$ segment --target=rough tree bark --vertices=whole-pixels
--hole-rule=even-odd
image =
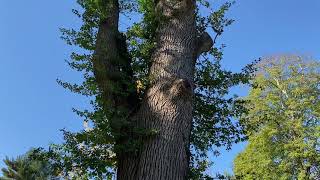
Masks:
[[[181,0],[171,1],[159,0],[155,8],[165,18],[158,27],[157,46],[153,55],[150,73],[151,84],[146,93],[140,109],[134,118],[138,123],[139,126],[147,129],[154,129],[160,132],[155,137],[151,137],[145,141],[140,156],[136,159],[130,159],[126,162],[127,168],[119,169],[118,179],[125,180],[125,179],[146,180],[154,179],[155,180],[181,180],[186,179],[189,165],[189,148],[192,120],[193,105],[194,75],[195,63],[197,58],[201,53],[209,50],[213,46],[212,38],[206,33],[199,37],[196,28],[196,0]]]
[[[117,173],[117,179],[122,180],[181,180],[186,179],[189,165],[189,148],[192,120],[193,105],[194,75],[195,63],[199,54],[210,49],[212,45],[212,40],[206,33],[201,37],[197,34],[196,25],[196,0],[157,0],[155,9],[165,18],[161,22],[158,28],[157,41],[157,46],[153,54],[152,65],[150,71],[150,85],[147,90],[139,110],[132,116],[132,120],[140,127],[157,130],[158,134],[154,137],[150,137],[145,139],[139,155],[121,154],[118,155],[119,161]],[[105,21],[102,21],[99,30],[96,48],[94,64],[95,75],[100,87],[104,93],[104,97],[113,102],[114,106],[117,106],[115,96],[109,93],[107,84],[115,79],[110,77],[120,72],[113,64],[113,60],[121,56],[117,48],[117,41],[119,14],[118,2],[113,0],[114,5]]]
[[[150,73],[151,85],[147,91],[146,95],[138,115],[139,125],[145,128],[159,131],[158,136],[148,139],[145,143],[141,153],[135,179],[143,180],[158,179],[169,180],[167,179],[178,180],[186,179],[189,163],[189,138],[191,130],[193,103],[193,83],[194,67],[196,55],[195,53],[196,47],[196,34],[194,2],[187,0],[177,2],[160,1],[157,5],[165,20],[159,27],[159,33],[157,39],[157,46],[153,55]]]

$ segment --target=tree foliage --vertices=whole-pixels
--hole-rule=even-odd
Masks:
[[[1,178],[0,176],[0,180],[44,180],[53,179],[57,176],[56,172],[52,170],[54,169],[48,161],[45,161],[33,158],[34,150],[30,150],[25,154],[21,156],[19,156],[15,159],[11,159],[7,157],[4,161],[6,167],[2,168],[2,172],[3,176]]]
[[[277,56],[264,59],[259,65],[257,74],[253,82],[254,85],[247,98],[249,101],[248,108],[250,109],[247,115],[243,116],[242,120],[246,126],[247,133],[249,136],[249,143],[244,152],[240,153],[235,160],[234,165],[235,175],[242,179],[316,179],[320,178],[320,119],[320,70],[320,63],[301,56]]]
[[[127,1],[77,0],[81,8],[73,11],[83,22],[82,26],[78,29],[61,29],[63,38],[68,44],[82,48],[77,52],[73,52],[68,63],[72,69],[82,72],[84,80],[82,84],[72,84],[58,79],[59,84],[73,92],[90,97],[93,109],[85,110],[74,110],[90,127],[75,133],[64,131],[65,143],[61,145],[53,145],[47,154],[54,159],[56,163],[60,165],[65,174],[76,169],[80,176],[89,172],[90,176],[104,178],[112,174],[117,166],[117,154],[125,151],[134,155],[139,149],[145,136],[152,136],[157,133],[157,129],[145,129],[137,128],[127,119],[139,106],[147,88],[152,80],[149,74],[152,53],[157,42],[156,37],[158,26],[166,17],[161,16],[156,10],[154,1],[145,0]],[[233,143],[245,140],[240,124],[233,119],[246,111],[243,105],[244,101],[240,100],[236,97],[227,96],[230,88],[242,83],[247,84],[254,69],[252,64],[245,67],[241,73],[235,73],[222,69],[221,64],[224,45],[218,46],[216,40],[233,21],[226,18],[225,14],[233,3],[228,1],[220,7],[214,10],[212,2],[202,0],[197,2],[197,27],[199,36],[208,30],[215,35],[214,41],[215,45],[209,52],[198,58],[195,69],[195,107],[190,148],[191,157],[190,162],[190,179],[210,178],[203,174],[208,167],[207,152],[218,147],[225,146],[229,149]],[[109,13],[111,6],[107,3],[116,3],[120,4],[120,13],[123,20],[131,16],[142,17],[122,32],[117,32],[118,42],[121,57],[115,60],[115,65],[123,73],[116,75],[116,80],[110,80],[106,86],[114,97],[123,98],[131,98],[133,93],[136,98],[130,99],[135,108],[129,109],[125,107],[114,106],[113,102],[109,102],[99,87],[99,79],[95,76],[94,57],[94,52],[97,42],[99,24],[109,18]],[[209,10],[213,13],[206,14],[200,13],[205,9]],[[123,64],[121,59],[129,60],[130,64]],[[127,77],[128,73],[133,76]],[[129,88],[123,89],[124,85]]]

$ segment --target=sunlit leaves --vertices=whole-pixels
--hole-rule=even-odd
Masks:
[[[319,110],[320,94],[319,84],[320,76],[320,63],[301,56],[274,56],[266,59],[259,64],[257,74],[254,80],[254,86],[251,90],[247,100],[251,101],[248,105],[249,113],[242,118],[242,123],[246,126],[246,131],[249,136],[249,144],[245,151],[239,154],[235,161],[235,174],[245,179],[254,179],[258,178],[269,179],[317,179],[320,175],[319,167],[320,161],[319,150],[320,144],[319,140],[320,118]]]

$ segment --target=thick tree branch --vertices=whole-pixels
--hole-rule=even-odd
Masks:
[[[134,110],[138,103],[136,92],[134,88],[135,86],[131,64],[131,59],[128,53],[128,49],[126,45],[126,38],[120,33],[118,28],[119,18],[119,7],[118,0],[114,0],[111,5],[107,3],[106,8],[108,12],[105,18],[101,20],[98,31],[96,45],[93,60],[93,66],[95,78],[102,96],[102,101],[105,112],[111,113],[111,117],[108,117],[111,127],[116,139],[116,147],[125,147],[133,133],[132,123],[128,124],[127,122],[131,122],[130,111]],[[119,179],[128,179],[126,175],[134,176],[137,162],[137,157],[127,153],[126,151],[120,148],[116,151],[118,163],[117,167],[118,171],[117,175]]]
[[[133,86],[133,75],[130,63],[130,59],[127,51],[125,39],[118,29],[119,15],[119,5],[117,1],[114,1],[112,5],[108,4],[104,5],[109,7],[103,7],[108,10],[106,17],[100,20],[100,24],[98,30],[96,45],[96,47],[93,58],[93,66],[95,78],[102,95],[105,110],[114,109],[130,109],[130,102],[129,97],[133,96],[130,90],[129,86]],[[124,92],[120,96],[120,92]]]

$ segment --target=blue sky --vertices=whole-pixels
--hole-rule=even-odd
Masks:
[[[53,142],[61,142],[62,138],[59,129],[66,128],[72,130],[80,129],[83,122],[71,111],[71,107],[84,108],[88,106],[87,100],[80,96],[70,93],[57,85],[56,78],[61,78],[65,80],[80,81],[80,74],[74,72],[68,68],[64,61],[72,50],[72,47],[67,46],[60,38],[59,27],[75,27],[81,23],[71,12],[72,8],[76,7],[75,1],[57,0],[52,1],[36,0],[0,0],[0,129],[0,160],[7,156],[12,157],[22,154],[32,147],[45,146]],[[320,25],[319,21],[320,13],[320,0],[238,0],[229,12],[229,16],[234,18],[236,22],[226,30],[224,36],[218,41],[227,45],[223,63],[225,68],[238,71],[246,64],[259,57],[275,54],[288,53],[301,53],[314,56],[316,58],[320,58]],[[222,155],[215,159],[216,166],[211,170],[211,174],[217,171],[232,171],[232,160],[236,154],[243,149],[245,145],[241,144],[235,146],[233,150],[229,152],[223,151]],[[235,89],[234,92],[243,95],[247,93],[245,89]],[[4,166],[1,161],[0,167]]]

